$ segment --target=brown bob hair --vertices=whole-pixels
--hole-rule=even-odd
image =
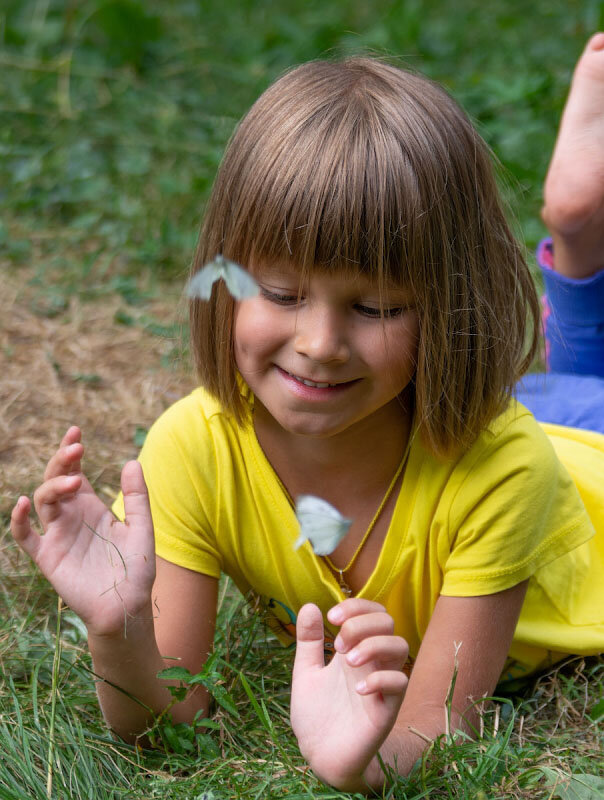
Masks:
[[[419,317],[420,337],[414,386],[417,422],[428,447],[443,456],[470,445],[487,424],[504,409],[516,382],[529,366],[537,348],[539,309],[537,294],[522,251],[510,230],[501,207],[488,148],[461,109],[443,89],[426,78],[375,59],[358,57],[340,61],[312,61],[285,74],[258,99],[232,135],[213,187],[192,269],[192,275],[218,253],[240,264],[286,263],[295,265],[303,275],[314,270],[355,270],[374,277],[380,288],[391,284],[412,290]],[[190,310],[192,346],[200,381],[241,423],[247,405],[239,390],[233,352],[234,302],[220,281],[208,303],[193,299]]]

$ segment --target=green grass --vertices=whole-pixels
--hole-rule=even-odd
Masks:
[[[5,584],[0,645],[2,665],[0,695],[0,798],[47,799],[49,752],[52,756],[52,797],[99,800],[116,797],[197,800],[215,798],[345,798],[351,796],[324,786],[306,770],[288,725],[289,693],[292,656],[267,635],[262,619],[250,611],[237,593],[229,590],[220,612],[215,661],[205,672],[206,683],[216,697],[210,730],[196,738],[190,728],[159,723],[152,735],[157,749],[145,751],[121,744],[109,736],[100,718],[81,623],[69,612],[62,611],[60,657],[56,679],[52,676],[57,644],[53,632],[57,621],[56,604],[40,577],[33,575]],[[562,797],[546,787],[558,779],[562,791],[565,780],[589,781],[602,754],[601,730],[604,660],[592,659],[586,664],[581,659],[535,685],[527,685],[523,695],[493,704],[484,716],[484,731],[478,741],[439,742],[408,779],[391,777],[381,796],[387,798],[461,798]],[[24,614],[20,600],[25,597],[38,603]],[[57,706],[53,728],[51,722],[53,699]]]
[[[519,0],[461,0],[374,0],[292,0],[282,5],[266,0],[197,1],[145,4],[138,0],[4,0],[0,13],[0,202],[2,206],[0,249],[13,263],[33,265],[41,294],[51,294],[50,308],[60,312],[72,293],[101,298],[108,292],[119,292],[132,301],[137,298],[135,277],[147,271],[163,278],[181,278],[190,260],[200,216],[225,144],[235,124],[259,93],[283,70],[307,59],[363,52],[391,55],[441,81],[464,105],[504,166],[503,188],[522,235],[531,247],[544,231],[538,219],[541,186],[572,68],[589,32],[604,24],[601,0],[537,0],[529,5]]]
[[[150,335],[166,330],[145,315],[145,302],[168,280],[181,283],[191,257],[199,219],[225,144],[239,117],[275,77],[289,66],[313,58],[364,52],[394,56],[440,81],[463,104],[502,163],[501,184],[519,233],[531,248],[545,231],[538,218],[541,187],[573,65],[589,33],[604,26],[604,10],[600,0],[492,0],[373,0],[293,0],[279,5],[267,0],[175,0],[163,3],[121,0],[3,0],[0,13],[0,256],[14,271],[22,268],[38,294],[37,313],[61,315],[73,294],[95,303],[117,293],[133,309],[116,323],[148,325]],[[223,703],[215,706],[212,728],[199,740],[187,729],[157,728],[157,750],[145,752],[117,743],[106,732],[98,708],[81,626],[69,612],[61,613],[61,655],[56,660],[56,600],[38,575],[3,575],[0,601],[0,798],[47,798],[50,760],[53,798],[152,798],[192,800],[243,797],[342,798],[305,771],[287,720],[292,655],[267,637],[261,620],[241,609],[238,595],[230,593],[221,611],[214,673],[206,677]],[[489,711],[480,741],[442,742],[408,780],[392,779],[383,797],[415,798],[589,797],[584,785],[602,762],[604,661],[577,662]]]

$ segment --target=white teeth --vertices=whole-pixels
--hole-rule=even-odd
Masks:
[[[325,382],[315,382],[305,379],[303,379],[292,373],[287,373],[296,380],[310,387],[317,388],[327,388],[332,387],[338,384],[332,384]]]
[[[328,388],[328,387],[332,386],[332,384],[326,383],[315,383],[311,381],[304,379],[302,379],[302,381],[305,385],[318,388]]]

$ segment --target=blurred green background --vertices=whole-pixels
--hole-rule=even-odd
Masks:
[[[96,297],[115,290],[136,301],[136,277],[143,270],[161,278],[182,278],[190,260],[200,217],[225,144],[236,122],[258,95],[284,69],[309,59],[363,52],[392,55],[443,83],[468,111],[504,166],[502,185],[520,233],[531,247],[544,232],[538,217],[541,187],[572,69],[589,33],[604,27],[603,0],[377,0],[290,0],[286,4],[264,0],[179,0],[147,2],[136,0],[2,0],[0,7],[0,253],[12,263],[32,266],[41,290],[53,295],[47,309],[59,312],[73,293]]]

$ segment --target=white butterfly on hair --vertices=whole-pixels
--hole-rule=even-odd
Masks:
[[[255,279],[244,269],[234,262],[225,259],[222,255],[218,254],[200,270],[195,274],[188,284],[187,293],[189,297],[209,300],[212,292],[213,283],[222,279],[231,295],[238,301],[259,295],[259,287]]]
[[[309,540],[316,555],[323,556],[331,554],[336,548],[351,526],[352,520],[345,517],[333,506],[321,498],[311,495],[300,495],[297,499],[295,513],[300,526],[300,535],[294,546],[297,550],[305,541]]]

